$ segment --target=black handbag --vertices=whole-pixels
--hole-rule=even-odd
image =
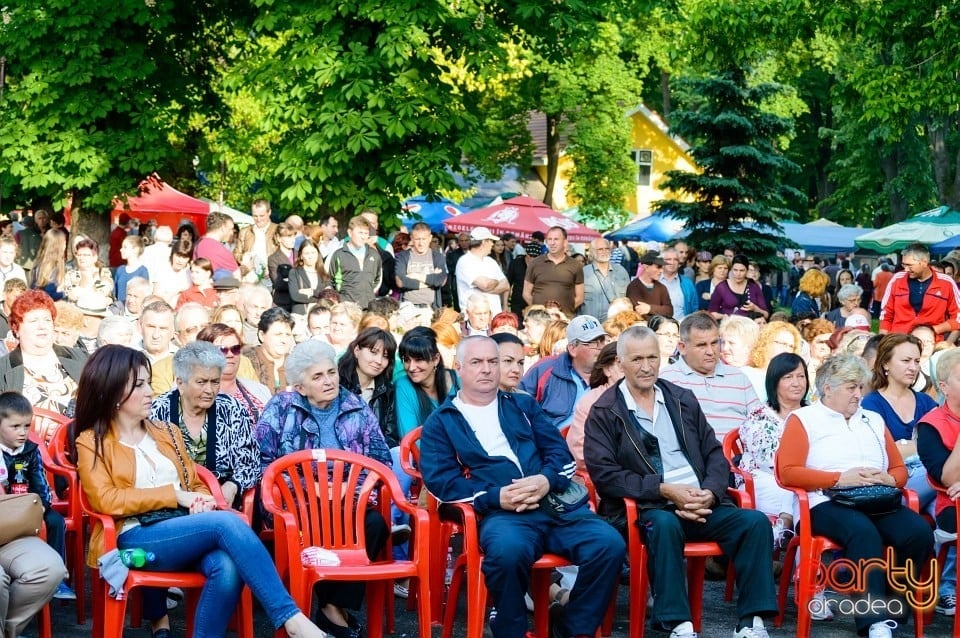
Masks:
[[[140,514],[136,517],[141,526],[149,526],[167,520],[190,514],[188,509],[181,507],[175,507],[173,508],[164,508]]]
[[[135,517],[139,522],[141,526],[149,526],[170,519],[188,515],[190,510],[181,506],[164,508],[139,514]],[[189,489],[189,477],[185,462],[172,427],[171,423],[166,423],[168,434],[170,435],[171,441],[178,458],[183,478],[183,489]]]
[[[566,514],[581,508],[589,502],[589,492],[583,484],[573,480],[571,480],[567,488],[563,492],[551,491],[540,501],[540,507],[548,514],[554,518],[561,518]]]
[[[864,486],[841,488],[835,488],[824,490],[824,494],[830,497],[831,501],[839,505],[853,509],[872,515],[878,515],[887,514],[897,510],[902,504],[903,491],[899,488],[885,485],[868,485]]]

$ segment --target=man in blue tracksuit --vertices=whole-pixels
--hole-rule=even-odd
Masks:
[[[577,581],[553,634],[567,636],[592,636],[601,623],[618,577],[626,547],[618,532],[583,505],[556,517],[540,502],[549,493],[567,490],[576,465],[561,435],[531,396],[499,392],[499,356],[497,343],[488,337],[474,336],[461,340],[456,356],[462,387],[456,397],[448,398],[424,423],[421,440],[421,467],[426,488],[442,502],[470,502],[480,517],[479,540],[484,556],[482,571],[498,614],[491,628],[495,638],[523,638],[526,631],[525,593],[528,588],[532,563],[546,552],[562,555],[580,567]]]

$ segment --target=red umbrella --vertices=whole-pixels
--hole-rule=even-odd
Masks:
[[[529,239],[535,231],[547,232],[553,225],[566,229],[570,242],[588,242],[601,236],[597,232],[564,216],[538,200],[525,196],[518,196],[497,204],[478,209],[443,221],[447,230],[453,232],[469,231],[477,227],[485,227],[495,234],[513,233],[518,239]]]

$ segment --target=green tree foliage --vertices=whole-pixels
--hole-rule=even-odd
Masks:
[[[91,0],[78,3],[66,0],[20,0],[3,10],[0,22],[0,51],[7,59],[7,82],[0,106],[0,176],[7,191],[14,185],[23,199],[51,198],[60,203],[68,192],[92,209],[107,210],[114,195],[127,191],[151,171],[158,171],[170,180],[189,171],[189,158],[201,132],[189,128],[189,114],[199,111],[217,113],[219,105],[210,82],[236,20],[243,20],[243,4],[220,0],[180,3],[169,0]]]
[[[570,194],[580,202],[579,207],[583,218],[595,221],[601,228],[616,227],[624,222],[623,203],[628,193],[635,187],[634,176],[635,168],[629,154],[631,146],[631,122],[626,116],[627,109],[635,105],[640,86],[618,54],[620,39],[619,30],[612,23],[603,23],[588,48],[564,62],[545,63],[535,78],[540,79],[530,89],[537,92],[529,97],[547,116],[548,128],[553,127],[557,133],[565,129],[568,138],[567,153],[573,161],[574,167],[570,175]],[[555,157],[548,148],[549,161],[556,168],[559,164],[559,152]],[[550,185],[552,180],[548,178],[548,196],[551,192]]]
[[[777,247],[783,246],[781,221],[792,219],[794,213],[786,207],[788,201],[803,199],[800,192],[784,183],[783,176],[797,170],[797,166],[781,154],[775,142],[790,133],[790,120],[763,111],[761,105],[782,88],[772,83],[749,86],[744,71],[737,69],[683,82],[681,87],[687,97],[685,108],[674,111],[671,130],[691,144],[691,155],[703,172],[669,171],[665,189],[693,199],[689,201],[662,200],[655,203],[657,211],[668,211],[685,220],[691,245],[717,253],[730,244],[762,264],[778,267],[784,266],[776,256]]]
[[[482,146],[475,106],[479,97],[456,72],[478,73],[482,63],[496,56],[496,30],[486,24],[482,8],[472,3],[425,3],[409,0],[383,3],[370,0],[286,2],[254,0],[259,10],[254,38],[235,81],[249,87],[263,108],[262,128],[281,131],[270,162],[262,171],[266,195],[304,213],[351,211],[370,206],[384,213],[397,213],[402,197],[419,192],[432,193],[455,186],[450,171],[460,169],[463,157],[478,153]]]
[[[844,134],[860,134],[851,146],[838,149],[838,174],[850,177],[851,159],[858,155],[863,157],[858,166],[865,176],[881,168],[886,214],[878,215],[879,221],[898,221],[910,214],[929,208],[934,197],[940,204],[960,206],[960,87],[957,82],[960,47],[960,8],[952,4],[915,3],[904,0],[858,0],[840,5],[824,3],[824,28],[842,42],[836,69],[838,89],[835,93],[835,104],[851,117],[843,126]],[[874,149],[863,149],[863,143],[870,144]]]

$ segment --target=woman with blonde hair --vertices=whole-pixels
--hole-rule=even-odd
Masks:
[[[84,314],[72,303],[62,300],[55,303],[56,315],[54,322],[54,341],[55,345],[71,348],[83,348],[77,343],[84,323]]]
[[[451,370],[455,369],[456,354],[456,350],[460,340],[460,334],[453,325],[445,323],[436,322],[430,326],[435,333],[438,348],[445,367]]]
[[[644,323],[642,318],[635,310],[626,310],[611,316],[603,325],[604,329],[611,337],[616,338],[624,331],[631,326]]]
[[[64,297],[61,285],[66,274],[66,268],[67,234],[61,229],[50,229],[43,236],[37,255],[36,263],[31,273],[32,288],[46,292],[55,302]]]
[[[761,329],[755,345],[751,354],[750,365],[743,368],[743,372],[752,382],[760,400],[765,402],[767,398],[766,381],[766,372],[770,361],[778,354],[785,353],[800,354],[802,338],[798,330],[789,322],[771,322]]]
[[[791,306],[791,316],[797,316],[804,314],[812,314],[816,316],[822,315],[821,302],[826,292],[829,281],[829,277],[823,272],[817,269],[809,269],[801,277],[798,285],[799,291]]]
[[[328,340],[338,353],[343,352],[356,337],[359,332],[359,327],[363,314],[359,306],[355,303],[347,301],[336,304],[330,309],[330,329],[328,335]]]
[[[760,333],[760,327],[751,319],[737,315],[727,315],[719,324],[719,335],[721,342],[720,358],[726,365],[742,368],[749,364],[751,355]]]
[[[559,341],[566,339],[566,329],[568,322],[555,320],[547,324],[546,328],[540,341],[538,351],[541,357],[547,357],[552,355],[554,347]]]
[[[699,304],[699,310],[706,311],[709,309],[710,301],[715,288],[727,279],[730,267],[730,261],[725,255],[717,255],[711,259],[709,269],[709,278],[698,281],[695,285],[698,294]]]

